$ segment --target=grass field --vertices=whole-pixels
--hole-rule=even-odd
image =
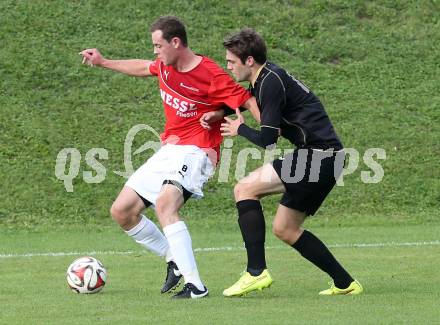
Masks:
[[[268,242],[267,259],[275,280],[271,288],[260,293],[250,294],[245,298],[227,299],[222,297],[221,293],[225,286],[236,280],[244,266],[243,261],[245,253],[238,238],[212,233],[208,235],[194,232],[193,244],[197,251],[197,259],[204,279],[209,287],[211,295],[208,299],[199,301],[171,301],[168,295],[160,295],[159,289],[164,277],[164,263],[151,254],[143,252],[123,234],[114,230],[100,232],[27,234],[20,233],[3,237],[2,244],[4,254],[0,255],[3,285],[0,289],[2,300],[2,324],[40,323],[44,324],[73,324],[112,323],[147,324],[294,324],[315,323],[354,324],[436,324],[440,316],[436,303],[439,299],[440,280],[436,271],[439,267],[440,242],[438,238],[440,227],[412,226],[391,228],[383,227],[349,228],[328,229],[320,227],[312,229],[330,245],[335,253],[363,283],[366,290],[364,295],[349,297],[318,297],[317,292],[327,286],[326,277],[290,249],[269,236]],[[99,294],[86,296],[70,293],[64,280],[66,266],[76,257],[71,255],[73,247],[83,254],[98,250],[94,255],[102,260],[108,270],[109,277],[106,288]],[[50,253],[61,253],[51,257]]]
[[[195,323],[204,324],[288,324],[297,323],[438,324],[440,225],[440,97],[438,90],[440,39],[440,2],[435,0],[410,1],[362,0],[308,1],[217,1],[121,1],[1,0],[0,5],[0,291],[0,324],[150,323],[155,324]],[[148,25],[161,14],[175,14],[186,20],[191,48],[224,64],[223,36],[244,26],[255,27],[266,39],[271,60],[285,67],[308,85],[322,100],[345,146],[359,151],[361,160],[356,171],[344,178],[345,186],[335,188],[315,217],[307,221],[306,226],[320,236],[365,286],[365,296],[328,298],[317,297],[317,292],[326,286],[327,278],[270,235],[270,227],[278,197],[263,200],[268,228],[268,260],[276,282],[270,290],[241,299],[223,299],[221,291],[236,280],[243,268],[245,260],[233,202],[234,167],[225,182],[218,182],[218,173],[206,186],[206,199],[188,202],[182,213],[191,230],[201,273],[211,291],[211,298],[201,301],[173,302],[158,293],[164,277],[164,265],[159,259],[141,250],[123,234],[109,218],[109,207],[126,180],[113,171],[124,171],[124,139],[133,126],[144,123],[161,133],[163,121],[162,105],[155,80],[142,80],[80,65],[78,51],[95,46],[110,58],[153,58]],[[109,272],[109,281],[102,294],[90,296],[74,295],[67,290],[64,278],[65,269],[76,256],[92,252],[104,262]],[[56,156],[63,148],[76,148],[81,156],[79,171],[72,184],[73,192],[68,192],[55,174]],[[361,172],[370,170],[361,158],[368,148],[383,148],[387,159],[378,161],[384,169],[384,178],[377,184],[368,184],[361,182]],[[85,183],[82,172],[93,171],[85,162],[86,153],[93,148],[105,148],[109,158],[100,160],[107,173],[99,183]],[[235,166],[239,151],[249,145],[244,139],[234,139],[231,164]],[[152,136],[142,132],[133,142],[133,152]],[[151,152],[133,155],[133,166],[138,168]],[[261,160],[248,160],[247,172],[262,164]],[[281,142],[282,148],[290,148],[289,143]]]

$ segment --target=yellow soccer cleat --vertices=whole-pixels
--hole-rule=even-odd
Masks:
[[[335,286],[333,282],[330,283],[331,287],[318,293],[320,294],[318,295],[354,295],[359,294],[363,292],[363,288],[361,284],[356,280],[355,280],[345,289],[340,289]]]
[[[257,276],[253,276],[249,273],[245,272],[235,284],[228,288],[223,291],[223,295],[227,297],[238,297],[243,296],[250,292],[257,290],[261,291],[265,288],[269,288],[274,281],[266,268],[261,274]]]

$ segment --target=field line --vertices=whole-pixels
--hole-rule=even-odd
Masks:
[[[134,250],[120,251],[114,251],[110,250],[108,251],[99,251],[77,252],[57,252],[25,253],[17,254],[13,253],[7,254],[0,254],[0,259],[11,258],[47,257],[81,256],[94,255],[133,255],[145,253],[145,250],[133,251]],[[429,246],[436,246],[440,245],[440,240],[435,240],[433,241],[409,242],[395,242],[373,243],[364,243],[330,244],[327,246],[330,248],[371,248],[394,247],[406,247]],[[237,251],[244,250],[244,247],[230,246],[225,246],[221,247],[215,247],[195,248],[194,252],[206,252],[229,251]],[[282,249],[288,247],[285,245],[280,245],[276,246],[267,246],[266,249]]]

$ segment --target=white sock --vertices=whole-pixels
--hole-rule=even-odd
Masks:
[[[156,225],[155,223],[154,223],[143,215],[141,215],[141,219],[139,223],[131,229],[125,232],[138,243],[147,249],[151,251],[157,255],[162,257],[166,257],[167,262],[172,259],[169,248],[168,241]]]
[[[164,233],[168,241],[171,252],[175,262],[183,276],[186,283],[191,283],[196,286],[200,290],[204,290],[204,286],[200,278],[192,248],[192,241],[188,229],[183,221],[179,221],[175,223],[167,226],[163,228]]]

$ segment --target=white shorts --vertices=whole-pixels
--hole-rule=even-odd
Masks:
[[[203,197],[202,187],[214,173],[215,168],[208,157],[207,153],[198,147],[193,145],[180,145],[166,144],[131,175],[125,185],[131,188],[148,201],[155,205],[159,193],[165,180],[176,181],[188,191],[192,193],[192,198],[199,198]]]

